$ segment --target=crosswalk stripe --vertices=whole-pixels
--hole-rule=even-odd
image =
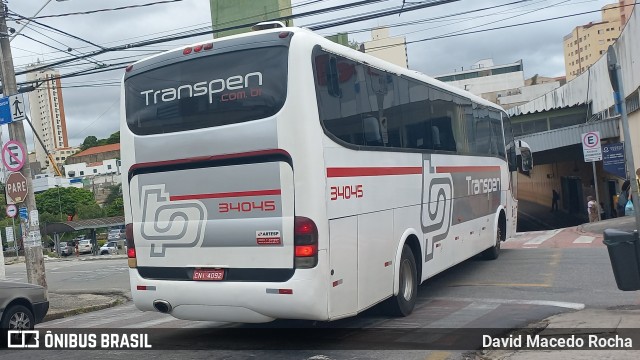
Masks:
[[[574,244],[588,244],[592,243],[595,239],[595,237],[591,236],[586,236],[582,235],[584,236],[580,236],[573,241]]]
[[[428,324],[429,328],[460,328],[473,320],[485,315],[499,307],[502,304],[498,303],[471,302],[471,304],[457,311],[434,322]]]
[[[539,245],[556,235],[564,229],[559,229],[557,230],[549,231],[528,241],[523,244],[523,246],[532,245]]]

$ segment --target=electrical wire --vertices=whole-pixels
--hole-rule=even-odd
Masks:
[[[31,18],[32,22],[35,19],[56,18],[69,16],[76,15],[84,15],[98,13],[102,12],[123,10],[137,8],[145,7],[162,4],[180,2],[184,0],[164,0],[166,1],[161,1],[150,3],[134,5],[125,6],[113,8],[102,9],[79,12],[68,13],[51,15],[47,15],[39,16]]]

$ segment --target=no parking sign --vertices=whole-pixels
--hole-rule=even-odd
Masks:
[[[584,161],[587,162],[602,161],[602,151],[600,139],[600,135],[599,131],[591,131],[593,132],[583,133],[582,136],[582,145],[583,149]]]

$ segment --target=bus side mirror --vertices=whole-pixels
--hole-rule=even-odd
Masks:
[[[532,155],[530,149],[521,149],[521,167],[523,172],[527,172],[532,170],[533,166],[533,162]]]
[[[380,131],[380,125],[377,118],[373,117],[367,117],[363,119],[363,127],[365,140],[365,144],[368,145],[378,146],[382,145],[382,137]]]

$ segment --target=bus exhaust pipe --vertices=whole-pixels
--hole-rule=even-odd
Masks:
[[[172,307],[169,302],[168,302],[164,300],[157,300],[153,302],[153,304],[154,308],[158,311],[166,314],[171,312],[172,308]]]

